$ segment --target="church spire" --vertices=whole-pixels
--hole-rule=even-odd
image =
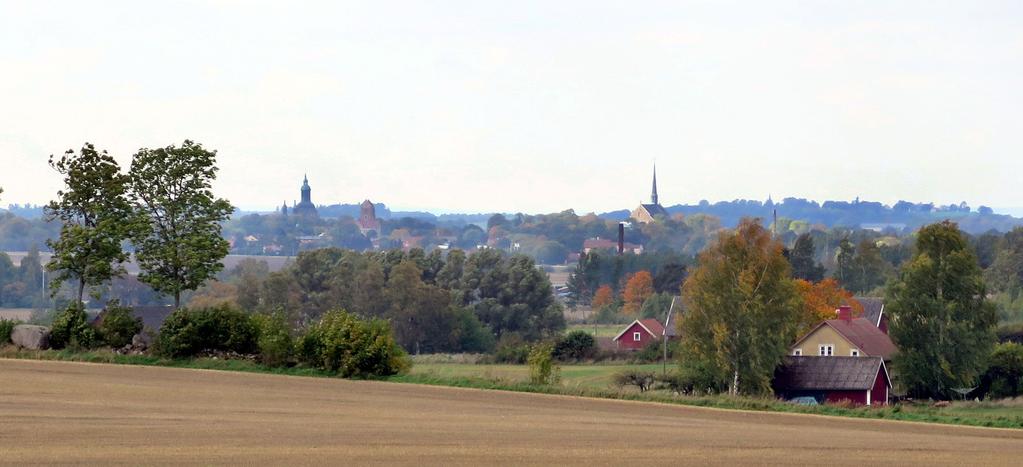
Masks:
[[[655,205],[659,204],[658,201],[657,187],[656,174],[656,164],[654,164],[653,173],[652,191],[651,196],[651,203]]]

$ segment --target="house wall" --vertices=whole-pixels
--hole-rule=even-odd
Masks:
[[[651,335],[638,323],[633,323],[623,335],[616,341],[618,349],[635,350],[640,350],[652,341],[659,340]],[[634,338],[634,332],[640,332],[640,340],[635,342]]]
[[[879,368],[871,394],[871,405],[888,405],[888,393],[889,391],[887,383],[883,370],[879,366]]]
[[[650,223],[654,221],[654,220],[645,209],[641,205],[631,212],[630,217],[641,223]]]
[[[828,391],[825,400],[829,403],[836,403],[846,399],[856,404],[866,405],[867,401],[867,390],[849,391],[840,391],[836,390],[834,391]]]
[[[818,356],[819,349],[819,345],[830,344],[834,346],[834,351],[833,356],[851,356],[851,351],[854,347],[841,335],[828,325],[824,325],[814,331],[801,342],[794,345],[790,348],[790,356],[798,348],[802,349],[802,356]],[[866,356],[860,348],[860,356]]]

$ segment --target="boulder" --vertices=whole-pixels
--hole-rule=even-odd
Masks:
[[[132,338],[131,347],[140,350],[144,350],[150,347],[152,343],[152,339],[150,335],[146,333],[137,333]]]
[[[21,324],[23,325],[16,325],[13,329],[10,338],[13,343],[22,348],[33,350],[41,350],[49,348],[50,329],[43,326]]]

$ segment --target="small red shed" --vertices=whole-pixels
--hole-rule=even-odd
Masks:
[[[640,350],[651,342],[660,340],[664,334],[664,328],[662,324],[655,319],[644,319],[635,321],[629,325],[617,335],[613,339],[617,348],[627,350]]]

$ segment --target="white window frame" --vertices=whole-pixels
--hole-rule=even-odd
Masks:
[[[634,342],[638,342],[641,341],[641,336],[642,336],[641,332],[636,331],[636,332],[633,333],[633,338]]]
[[[819,352],[818,356],[822,356],[827,357],[834,356],[834,344],[820,344],[819,347]]]
[[[800,348],[798,348],[793,350],[793,356],[802,356],[802,349]]]
[[[859,349],[856,349],[854,348],[850,350],[850,356],[854,357],[858,357],[860,356],[860,352]]]

